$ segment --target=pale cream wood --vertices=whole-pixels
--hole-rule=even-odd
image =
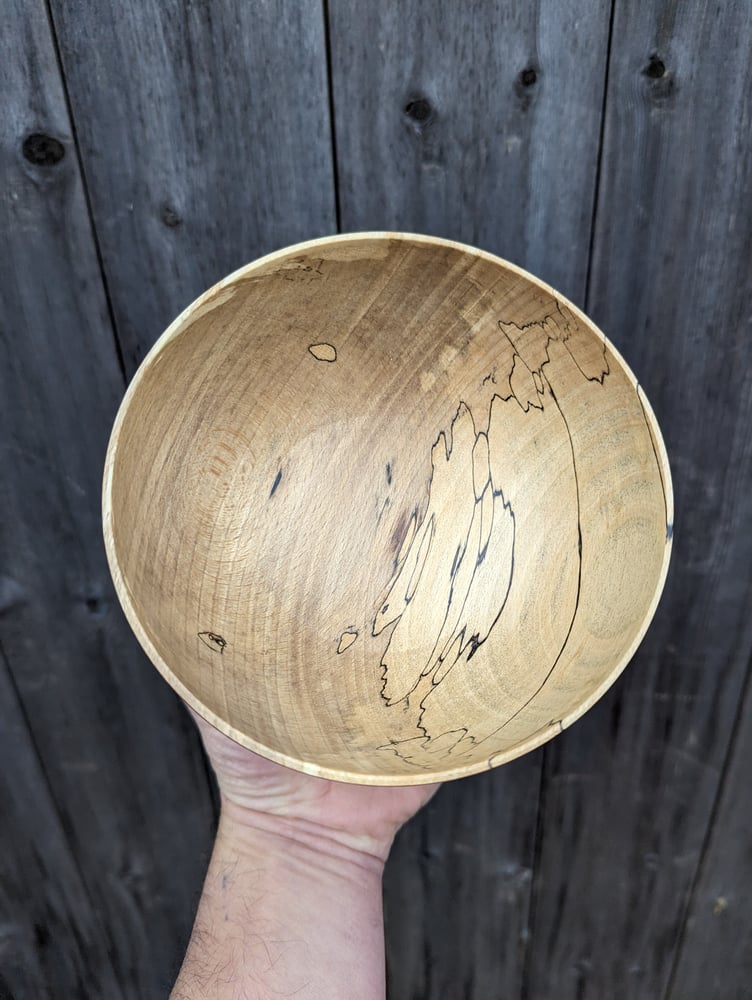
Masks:
[[[232,274],[187,308],[159,339],[140,367],[117,414],[106,459],[103,496],[104,539],[117,592],[135,635],[164,677],[199,713],[232,738],[270,758],[315,775],[371,784],[403,784],[454,778],[496,766],[542,744],[582,715],[613,683],[635,651],[654,613],[668,571],[674,506],[667,457],[655,416],[622,357],[590,320],[555,290],[506,261],[450,241],[408,234],[367,233],[316,240],[274,253]]]

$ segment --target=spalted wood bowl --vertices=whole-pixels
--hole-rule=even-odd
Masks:
[[[454,778],[499,765],[545,742],[582,715],[616,680],[646,631],[663,587],[671,548],[672,496],[667,455],[653,412],[630,370],[604,335],[568,300],[519,268],[473,248],[423,236],[372,232],[300,244],[257,261],[226,278],[185,310],[156,343],[132,380],[115,422],[106,461],[103,503],[105,542],[114,582],[129,622],[152,661],[183,698],[218,729],[262,755],[303,771],[346,781],[394,785]]]

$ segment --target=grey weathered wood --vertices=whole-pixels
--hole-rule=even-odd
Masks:
[[[0,811],[4,849],[0,850],[0,996],[49,1000],[62,996],[73,998],[105,996],[118,1000],[125,998],[110,956],[113,940],[92,906],[55,807],[5,659],[0,650],[0,759],[5,764],[0,770]]]
[[[528,758],[512,762],[504,768],[444,786],[421,815],[400,832],[387,865],[384,888],[389,998],[460,998],[470,1000],[520,996],[524,953],[527,942],[535,824],[538,805],[538,789],[534,784],[538,763]]]
[[[606,0],[559,3],[555,0],[518,3],[457,4],[447,0],[392,0],[383,4],[363,0],[329,0],[332,72],[342,229],[410,229],[469,242],[523,265],[574,299],[582,302],[587,264],[604,81],[610,4]]]
[[[584,302],[609,25],[609,3],[457,4],[332,0],[328,3],[341,223],[343,230],[390,229],[425,232],[474,243],[527,267],[579,302]],[[390,859],[384,884],[390,994],[392,998],[462,997],[471,1000],[521,995],[528,928],[542,754],[538,751],[496,773],[446,787],[432,805],[401,836]],[[430,109],[414,104],[425,99]]]
[[[189,302],[217,280],[261,254],[297,241],[328,234],[336,229],[322,8],[317,4],[283,0],[260,3],[230,0],[221,4],[158,0],[103,6],[95,0],[71,3],[51,0],[55,23],[120,342],[129,376],[157,335]]]
[[[5,884],[2,921],[23,928],[34,917],[42,945],[34,953],[22,939],[28,970],[12,964],[3,973],[11,996],[60,995],[66,981],[77,996],[164,996],[190,929],[196,890],[207,859],[213,816],[204,761],[191,723],[173,695],[143,658],[117,606],[105,559],[100,516],[101,475],[108,434],[123,387],[56,58],[43,1],[5,5],[0,47],[0,75],[4,106],[0,129],[3,188],[0,198],[0,427],[0,638],[39,761],[30,761],[22,742],[10,763],[11,801],[19,811],[3,832],[2,854],[15,862],[15,877]],[[26,823],[28,843],[15,841]]]
[[[740,708],[739,722],[707,847],[693,892],[683,937],[677,958],[676,974],[668,994],[669,1000],[680,1000],[694,996],[698,984],[706,1000],[727,1000],[732,997],[748,1000],[752,997],[752,916],[749,893],[752,876],[752,799],[750,795],[749,765],[752,758],[752,673],[747,678],[746,693]]]
[[[752,146],[749,113],[752,102],[752,24],[746,4],[616,4],[589,309],[640,376],[664,430],[677,496],[673,562],[664,598],[642,649],[616,688],[575,727],[550,746],[547,758],[541,861],[537,869],[529,991],[531,998],[662,998],[667,987],[687,901],[713,811],[752,643],[752,441],[752,388],[749,248],[752,244]],[[675,1000],[713,995],[718,958],[704,945],[689,992],[674,992]],[[748,987],[738,969],[725,968],[723,997],[737,997]],[[737,879],[749,882],[752,872],[749,855],[738,853]],[[740,923],[752,919],[748,900]]]

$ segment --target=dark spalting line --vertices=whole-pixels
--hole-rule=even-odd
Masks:
[[[639,383],[635,384],[636,393],[648,431],[651,445],[658,469],[663,495],[665,513],[666,531],[666,542],[671,541],[673,534],[673,522],[669,521],[668,510],[668,502],[666,486],[661,463],[651,424],[644,406],[643,395]]]
[[[376,524],[378,525],[387,509],[391,506],[391,499],[387,496],[384,500],[377,516]]]
[[[387,484],[390,485],[392,484],[392,468],[390,463],[386,463],[386,476]]]
[[[454,578],[458,566],[458,562],[464,550],[463,549],[462,543],[459,543],[457,547],[451,569],[450,570],[450,578]]]
[[[537,404],[527,400],[525,403],[517,397],[512,387],[512,380],[518,359],[525,367],[532,377],[534,372],[519,354],[514,353],[512,367],[509,374],[509,380],[511,392],[509,396],[503,396],[496,394],[503,402],[508,402],[513,397],[524,412],[528,413],[531,407],[543,411],[544,407],[542,402]],[[513,348],[516,346],[506,332],[502,328],[502,332]],[[536,384],[536,392],[540,393]]]
[[[580,491],[573,441],[570,428],[550,380],[543,373],[543,368],[551,362],[548,350],[550,344],[555,338],[549,336],[545,346],[546,360],[540,366],[539,373],[545,380],[552,398],[565,426],[572,456],[572,465],[575,482],[577,509],[578,553],[578,571],[577,588],[574,609],[566,635],[558,653],[540,685],[534,692],[501,726],[478,743],[497,735],[527,707],[540,693],[550,679],[564,652],[569,641],[579,608],[582,578],[582,537]],[[584,377],[591,381],[597,381],[603,386],[606,374],[610,373],[610,369],[603,374],[603,378],[589,378],[582,373],[582,369],[577,365]],[[518,348],[506,331],[501,330],[519,357]],[[521,331],[536,324],[530,323],[521,327],[512,322],[504,325],[514,326]],[[572,354],[568,349],[571,358],[575,360]],[[605,358],[605,339],[604,341],[604,360]],[[545,318],[540,324],[545,324]],[[559,305],[557,300],[557,310]]]
[[[393,752],[399,758],[409,765],[425,771],[431,771],[435,769],[430,765],[421,763],[410,758],[400,751],[400,744],[408,741],[391,741],[387,743],[379,745],[374,749],[379,750],[385,750]]]
[[[342,632],[339,638],[338,646],[336,651],[337,655],[341,655],[347,651],[355,642],[359,636],[359,630],[352,626],[350,626]]]
[[[220,635],[211,631],[203,631],[196,634],[207,647],[216,652],[223,653],[228,644],[226,640]]]
[[[458,727],[458,728],[445,731],[433,737],[420,735],[399,740],[392,740],[375,748],[379,750],[387,750],[392,752],[407,764],[425,771],[434,771],[436,767],[432,764],[422,763],[413,758],[408,745],[412,745],[417,750],[425,750],[444,737],[461,734],[451,749],[446,753],[451,754],[467,739],[468,743],[464,745],[467,749],[474,744],[473,738],[468,736],[468,731],[466,727]]]
[[[390,547],[395,553],[393,561],[392,576],[386,588],[387,595],[391,593],[400,569],[409,555],[410,547],[400,563],[399,555],[407,533],[414,519],[417,525],[418,509],[416,504],[411,514],[407,515],[404,511],[400,514],[396,525],[392,532],[390,540]],[[378,614],[387,614],[389,606],[388,600],[386,603],[382,602],[379,611],[373,621],[371,633],[374,637],[395,623],[389,622],[377,629]],[[377,519],[377,524],[383,515],[388,499],[386,499]],[[420,528],[415,527],[413,541]]]
[[[604,362],[605,367],[600,377],[596,376],[588,376],[582,369],[577,359],[568,346],[567,342],[571,333],[568,332],[566,336],[561,338],[561,342],[566,346],[571,358],[583,377],[592,382],[597,382],[602,385],[605,383],[605,377],[611,373],[607,355],[607,347],[605,337],[603,337],[601,343]],[[569,331],[569,321],[562,310],[559,301],[555,299],[556,308],[564,323]],[[548,338],[550,343],[552,338]]]
[[[430,551],[435,533],[435,514],[432,514],[428,524],[429,529],[421,540],[417,557],[416,564],[410,577],[404,597],[404,601],[406,606],[411,602],[416,591],[428,560],[428,555]]]
[[[398,623],[404,611],[395,620],[394,629],[383,655],[381,665],[383,670],[381,694],[389,706],[405,701],[424,677],[433,671],[442,673],[441,680],[433,683],[431,691],[438,686],[462,657],[469,646],[468,662],[487,639],[500,617],[507,602],[511,588],[514,570],[514,548],[516,532],[515,516],[510,503],[505,500],[501,489],[494,490],[489,466],[485,471],[485,482],[479,497],[474,496],[474,511],[468,520],[467,534],[458,545],[450,575],[452,581],[443,618],[433,647],[420,674],[408,692],[396,702],[390,701],[386,695],[388,668],[384,662]],[[510,511],[513,526],[511,568],[506,591],[499,610],[483,639],[477,631],[465,640],[467,625],[449,635],[442,650],[436,658],[437,648],[451,611],[454,594],[454,584],[467,552],[470,536],[478,509],[489,486],[493,497],[502,496],[502,509]],[[482,564],[487,544],[476,558],[471,577],[461,606],[456,612],[457,623],[462,620],[467,601],[472,591],[478,567]],[[427,560],[427,552],[421,562],[421,554],[425,541],[425,536],[421,543],[416,567],[420,565],[420,575],[413,585],[412,575],[405,598],[405,605],[408,605],[417,588]],[[461,400],[452,423],[452,428],[465,410],[472,421],[476,444],[484,432],[477,432],[471,409]],[[420,722],[425,710],[424,702],[430,691],[421,700],[417,726],[429,740],[430,736]],[[457,652],[453,661],[446,669],[442,669],[448,652],[456,646]],[[446,460],[450,460],[454,445],[453,437],[450,445],[444,434]],[[429,510],[431,488],[436,471],[432,456],[432,468],[429,480]],[[489,539],[493,533],[494,505],[492,505]],[[473,482],[475,482],[475,444],[471,456],[473,464]],[[436,437],[432,451],[440,444],[443,432]],[[430,536],[432,542],[435,531],[432,524]],[[431,514],[431,523],[435,515]]]
[[[502,509],[508,511],[512,519],[512,546],[509,578],[507,588],[499,610],[483,639],[479,639],[479,633],[475,633],[465,642],[461,641],[459,651],[452,666],[460,659],[468,646],[472,644],[472,648],[467,657],[468,662],[486,640],[497,623],[506,605],[511,588],[514,574],[514,548],[516,537],[516,518],[510,503],[505,500],[502,489],[497,490],[493,489],[493,484],[489,484],[492,489],[492,496],[502,498]],[[478,556],[468,588],[457,619],[462,618],[477,570],[484,560],[488,542]],[[445,650],[452,647],[458,638],[464,639],[466,629],[464,626],[457,635],[452,635],[445,646]],[[489,540],[493,531],[494,509],[492,505],[491,512],[491,528],[489,534]],[[476,507],[481,503],[482,497],[476,501]],[[438,661],[443,664],[443,652]],[[449,673],[450,667],[444,673],[442,679]]]
[[[470,651],[466,658],[467,663],[486,641],[499,620],[507,603],[514,577],[516,534],[516,517],[510,502],[505,499],[502,488],[494,488],[489,464],[486,470],[486,481],[478,497],[474,496],[474,513],[469,519],[467,534],[458,544],[450,574],[452,581],[444,617],[438,630],[437,639],[427,660],[427,665],[420,674],[410,691],[396,702],[390,701],[385,693],[388,669],[384,661],[393,637],[394,630],[381,660],[383,675],[380,694],[390,708],[403,702],[409,703],[409,698],[422,679],[430,673],[439,640],[444,630],[452,605],[454,590],[454,582],[467,552],[469,539],[477,509],[490,487],[493,498],[501,497],[503,511],[508,511],[512,519],[512,536],[509,578],[503,599],[496,615],[482,638],[477,631],[465,640],[468,624],[448,637],[433,667],[434,674],[442,673],[439,681],[432,680],[431,688],[420,701],[416,725],[423,737],[410,737],[400,740],[392,740],[376,749],[389,749],[410,765],[431,771],[431,766],[418,763],[406,755],[406,745],[418,739],[423,750],[443,736],[455,733],[462,733],[453,750],[466,740],[465,747],[475,745],[475,738],[469,735],[467,727],[460,727],[432,737],[421,723],[426,709],[425,703],[428,697],[445,678],[464,655],[469,646]],[[493,530],[495,514],[495,505],[491,506],[491,524],[488,534],[488,539],[476,558],[472,574],[461,606],[456,613],[457,623],[461,622],[468,599],[471,593],[478,568],[482,565]],[[475,425],[470,409],[461,401],[451,425],[456,422],[464,407]],[[444,669],[445,658],[451,649],[458,649],[451,664]],[[419,578],[414,587],[409,586],[405,601],[407,606],[419,582]],[[432,458],[432,471],[429,480],[429,509],[430,505],[430,492],[435,472],[435,466]],[[453,438],[445,456],[450,459],[454,443]],[[439,433],[431,452],[442,441]],[[476,443],[484,432],[475,432]],[[393,623],[395,629],[404,611]],[[421,575],[427,560],[421,562]],[[476,452],[474,445],[472,456],[474,464]],[[483,535],[481,506],[481,540]],[[420,530],[420,525],[416,530],[415,538]]]
[[[497,735],[527,707],[541,692],[551,677],[563,654],[569,641],[578,612],[581,594],[582,570],[582,540],[580,498],[578,477],[573,444],[570,428],[549,380],[545,379],[552,397],[565,425],[572,453],[572,460],[576,491],[577,505],[578,549],[578,571],[577,588],[574,609],[567,632],[561,647],[557,655],[538,688],[534,692],[501,726],[486,738],[487,739]]]
[[[469,662],[481,646],[485,643],[500,619],[508,601],[514,579],[516,534],[516,517],[510,502],[505,500],[502,489],[493,489],[493,497],[501,496],[502,502],[502,511],[508,511],[512,519],[512,539],[510,569],[507,588],[500,606],[484,637],[480,639],[477,631],[465,642],[466,626],[455,636],[451,636],[445,647],[451,649],[459,638],[459,649],[453,662],[442,674],[441,680],[437,682],[432,680],[432,687],[421,700],[419,704],[420,711],[417,723],[418,728],[429,738],[431,738],[421,722],[426,710],[425,702],[436,686],[442,682],[462,657],[466,649],[471,646],[465,662]],[[481,561],[477,561],[458,619],[461,620],[470,593],[477,568],[481,565]],[[450,732],[464,731],[465,736],[474,746],[478,741],[469,732],[467,727],[460,727]],[[440,657],[436,673],[443,664],[443,657]],[[492,505],[492,534],[494,510]]]
[[[282,470],[280,469],[277,474],[275,478],[269,494],[269,500],[273,497],[281,481],[282,477]]]
[[[561,343],[566,349],[572,361],[586,380],[604,385],[605,379],[611,372],[607,354],[607,345],[605,337],[601,336],[601,348],[603,356],[604,370],[600,376],[590,376],[585,373],[568,343],[571,335],[570,322],[564,313],[558,300],[555,300],[556,312],[546,313],[540,320],[532,320],[523,324],[519,324],[511,320],[500,319],[497,324],[500,330],[514,350],[513,366],[509,374],[510,382],[514,369],[514,361],[517,357],[525,366],[532,378],[536,373],[542,376],[542,368],[551,361],[547,350],[551,343],[555,341]],[[562,320],[567,330],[566,334],[558,336],[548,334],[545,346],[546,360],[541,365],[539,370],[531,369],[519,353],[517,346],[507,333],[504,327],[513,327],[522,333],[537,326],[545,330],[546,323],[555,320],[557,313]],[[512,394],[526,413],[530,406],[524,406],[512,390]],[[500,397],[506,400],[511,397]]]
[[[405,609],[407,608],[418,585],[427,560],[428,551],[421,560],[421,554],[427,538],[429,551],[434,533],[434,516],[433,512],[430,521],[430,532],[426,532],[420,543],[415,568],[410,577],[404,599]],[[404,612],[404,609],[394,620],[381,628],[377,628],[378,612],[374,619],[371,630],[372,635],[376,636],[387,627],[392,627],[392,632],[381,659],[382,678],[379,693],[388,706],[392,707],[394,703],[385,695],[388,669],[384,661],[390,646],[394,632]],[[433,458],[434,449],[439,445],[443,435],[446,443],[446,435],[440,430],[431,448],[431,472],[428,484],[428,501],[426,510],[430,510],[430,498],[435,469]],[[415,531],[409,547],[404,557],[402,565],[406,562],[423,526],[422,522],[416,525]],[[406,701],[424,675],[421,673],[412,688],[400,701]],[[451,425],[457,420],[463,404],[459,403]],[[419,569],[418,577],[413,587],[414,571]],[[449,458],[453,447],[453,441],[446,453]],[[389,605],[388,601],[379,610],[385,612]],[[391,594],[392,587],[396,584],[396,578],[386,594]],[[395,567],[400,564],[395,560]],[[415,511],[417,517],[417,505]],[[391,748],[392,744],[386,745]]]
[[[419,706],[420,710],[417,725],[424,737],[421,746],[426,749],[429,744],[451,733],[463,732],[463,736],[448,753],[456,751],[460,744],[464,742],[464,749],[470,749],[496,736],[534,700],[551,677],[568,643],[579,608],[581,589],[582,551],[582,535],[581,531],[579,487],[572,439],[570,430],[554,392],[548,379],[546,379],[551,395],[565,425],[571,448],[576,489],[578,518],[578,577],[575,604],[569,626],[561,647],[555,659],[538,688],[524,704],[499,727],[487,736],[480,740],[470,734],[467,727],[460,727],[432,737],[422,724],[422,719],[426,709],[425,703],[434,687],[422,698]],[[513,536],[510,577],[504,600],[495,618],[483,640],[477,642],[477,634],[471,638],[468,642],[476,642],[467,659],[468,661],[481,645],[485,642],[500,618],[506,605],[511,588],[514,572],[514,560],[516,536],[516,518],[509,502],[503,501],[503,508],[509,510],[513,520]],[[412,743],[417,737],[403,739],[391,742],[382,747],[376,749],[390,749],[411,765],[424,767],[400,753],[400,748],[405,744]],[[465,643],[462,647],[454,662],[442,675],[442,681],[458,661],[469,643]],[[561,721],[557,723],[560,732],[564,730]],[[494,495],[503,495],[502,490],[494,491]],[[499,397],[503,401],[509,401],[512,397]],[[464,637],[464,627],[459,634]],[[467,595],[463,604],[463,611],[467,599]],[[438,673],[442,660],[436,669]],[[431,770],[430,766],[425,765],[426,769]],[[451,641],[450,648],[455,643]],[[472,581],[468,593],[472,588]],[[457,637],[451,636],[455,641]],[[493,754],[489,760],[493,759]]]
[[[325,276],[322,269],[325,258],[313,258],[306,256],[297,256],[299,257],[289,258],[283,263],[281,267],[271,273],[275,275],[279,275],[287,280],[294,280],[296,276],[305,276],[313,279]]]
[[[415,566],[409,580],[403,600],[406,608],[410,603],[419,583],[424,569],[427,562],[427,558],[434,535],[434,516],[432,513],[428,527],[421,540]],[[392,626],[392,633],[381,659],[382,677],[379,694],[390,708],[393,704],[385,693],[387,682],[387,668],[384,659],[391,643],[392,637],[404,611],[402,611],[394,620],[381,628],[377,627],[378,613],[373,622],[371,631],[373,636],[377,636],[385,628]],[[415,528],[415,534],[404,558],[403,563],[408,559],[411,550],[423,525],[421,524]],[[413,687],[401,701],[406,699],[418,683],[423,675],[421,674]],[[380,608],[385,612],[389,605],[389,601]],[[422,555],[425,544],[429,544],[426,553]],[[415,576],[417,570],[417,579]]]
[[[289,259],[276,269],[243,275],[237,279],[237,283],[244,286],[262,284],[268,282],[272,279],[278,279],[303,283],[310,283],[320,278],[328,277],[321,269],[324,259],[316,260],[316,267],[302,263],[304,258]],[[226,289],[219,289],[218,296]]]
[[[471,637],[470,641],[475,643],[468,657],[468,661],[485,642],[493,629],[498,622],[508,600],[514,577],[515,565],[516,519],[515,513],[510,502],[505,499],[502,488],[493,489],[493,497],[501,497],[502,503],[502,510],[508,511],[512,520],[512,542],[511,546],[509,579],[506,592],[499,610],[483,640],[478,641],[477,634]],[[488,542],[483,551],[484,560]],[[492,517],[494,508],[492,506]]]
[[[561,647],[540,685],[525,703],[496,730],[481,740],[477,740],[463,727],[432,737],[422,725],[426,701],[434,687],[421,699],[417,727],[424,736],[392,741],[377,749],[390,749],[410,764],[430,770],[430,766],[418,764],[400,752],[401,748],[417,739],[421,741],[421,747],[427,748],[430,743],[450,733],[464,733],[450,752],[456,750],[460,743],[465,743],[465,748],[473,747],[497,735],[538,696],[550,679],[568,644],[579,609],[582,579],[582,537],[580,492],[573,440],[570,428],[549,378],[545,375],[543,370],[550,362],[549,346],[555,340],[563,344],[574,364],[586,380],[604,385],[606,377],[611,371],[607,355],[607,347],[605,336],[602,341],[604,368],[600,376],[590,376],[585,373],[567,343],[570,333],[559,337],[548,334],[544,350],[546,358],[537,370],[532,370],[521,355],[517,346],[504,327],[513,327],[521,332],[538,325],[544,329],[547,322],[554,319],[556,313],[548,313],[540,320],[534,320],[522,325],[509,321],[499,320],[498,326],[514,351],[512,366],[509,372],[510,395],[502,396],[497,393],[492,397],[491,406],[497,397],[505,403],[514,398],[524,411],[528,412],[531,405],[543,409],[542,400],[539,406],[528,402],[524,403],[515,395],[511,382],[517,358],[525,366],[532,377],[537,373],[541,381],[544,379],[556,407],[563,421],[569,441],[572,455],[572,465],[575,482],[577,506],[578,550],[578,570],[577,589],[572,617]],[[473,644],[471,651],[467,658],[468,661],[486,640],[497,623],[506,605],[511,588],[514,572],[514,560],[516,536],[516,518],[510,504],[503,499],[503,509],[509,509],[513,522],[512,564],[508,586],[504,599],[499,611],[484,638],[480,641],[476,632],[466,643],[464,639],[467,626],[466,624],[457,635],[450,636],[440,656],[434,672],[438,673],[443,665],[443,654],[456,645],[459,638],[459,650],[453,662],[447,669],[442,671],[441,682],[463,655],[468,645]],[[467,537],[457,546],[450,575],[454,580],[465,556],[469,540],[469,535],[473,522],[471,517]],[[665,485],[650,425],[640,398],[640,403],[650,434],[651,442],[659,469],[666,508],[667,504]],[[388,705],[392,705],[385,693],[387,668],[382,659],[383,677],[381,693]],[[474,570],[458,619],[460,622],[475,578]],[[556,309],[568,332],[569,321],[563,312],[559,302],[555,299]],[[440,638],[450,609],[453,590],[451,590],[445,615],[439,631]],[[424,670],[411,690],[400,702],[406,701],[419,682],[430,671],[430,667]],[[452,423],[452,428],[465,404],[461,400]],[[435,470],[432,458],[432,470],[429,482],[429,508],[430,506],[430,490]],[[667,520],[667,538],[671,537],[673,527]],[[434,447],[438,444],[444,432],[440,432],[434,443]],[[559,721],[551,725],[558,725],[559,731],[563,731],[563,723]],[[480,503],[487,484],[474,504]],[[541,394],[537,380],[533,380],[537,392]],[[436,647],[435,645],[428,662],[432,662]],[[470,408],[466,407],[473,422],[473,429],[475,424]],[[453,440],[447,453],[448,459],[451,455]],[[494,496],[503,495],[502,490],[494,491]],[[476,568],[481,564],[482,558],[476,562]],[[395,621],[394,625],[399,622],[400,615]],[[388,643],[384,656],[390,647]],[[479,436],[476,431],[476,443]],[[444,435],[445,443],[448,438]],[[640,397],[638,386],[637,392]]]
[[[309,353],[317,360],[328,364],[335,363],[338,358],[336,347],[328,342],[317,342],[309,345],[308,348]],[[330,351],[332,356],[326,356]],[[327,353],[321,353],[325,350]]]

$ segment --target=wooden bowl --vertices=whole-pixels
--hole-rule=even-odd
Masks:
[[[609,341],[572,303],[524,271],[484,252],[444,240],[393,233],[366,233],[316,240],[274,253],[230,275],[185,310],[155,344],[132,381],[116,419],[106,459],[103,506],[106,547],[115,586],[130,624],[153,663],[183,698],[218,729],[264,756],[309,773],[346,781],[395,785],[456,778],[504,763],[542,744],[582,715],[613,683],[636,649],[654,613],[667,572],[672,536],[672,495],[666,451],[653,412],[628,367]]]

